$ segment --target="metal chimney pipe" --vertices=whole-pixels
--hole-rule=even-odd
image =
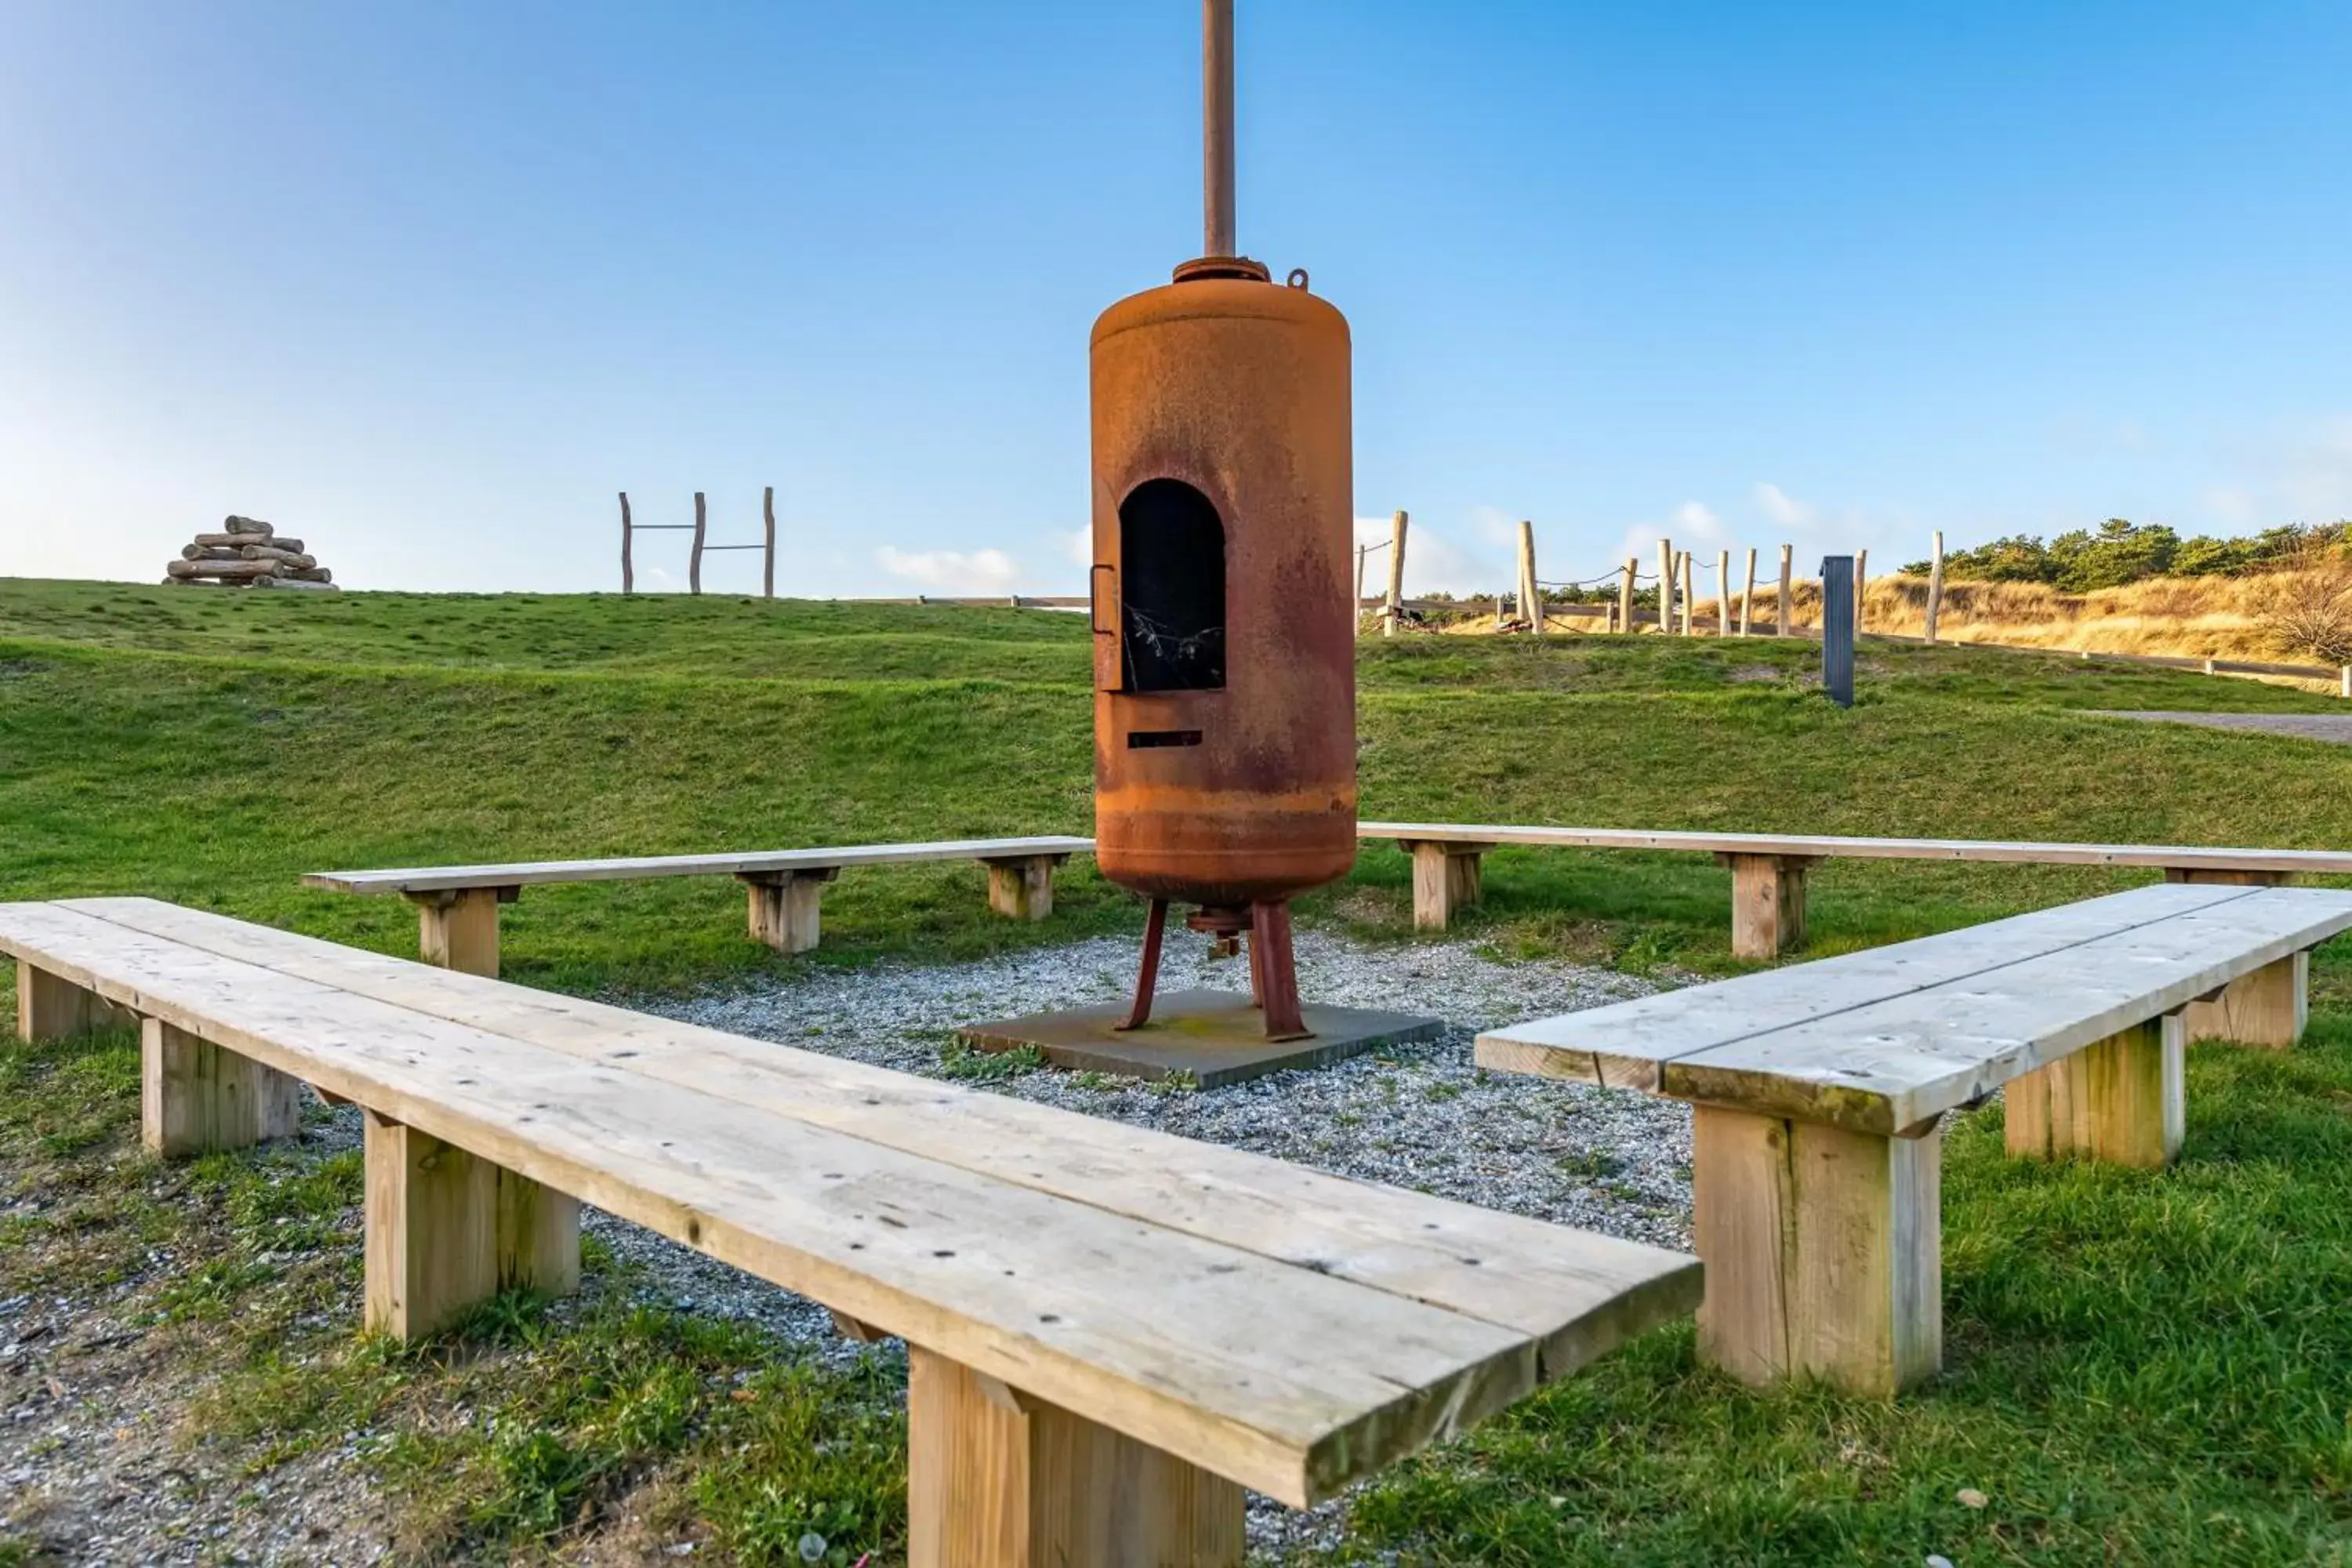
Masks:
[[[1235,137],[1234,0],[1203,0],[1204,219],[1204,256],[1223,258],[1238,256],[1235,211]]]

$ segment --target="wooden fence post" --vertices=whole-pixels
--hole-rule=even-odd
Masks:
[[[1679,594],[1680,603],[1680,635],[1686,637],[1694,635],[1694,573],[1692,552],[1685,551],[1681,552]]]
[[[1674,628],[1673,612],[1675,575],[1675,563],[1676,557],[1670,539],[1661,539],[1659,542],[1659,625],[1661,635],[1672,635]]]
[[[763,514],[765,533],[764,552],[763,596],[772,600],[774,596],[776,531],[773,500],[773,486],[765,487],[763,493]]]
[[[1944,590],[1945,561],[1944,531],[1937,530],[1933,534],[1933,547],[1924,639],[1931,646],[1937,641],[1941,603]]]
[[[1545,618],[1541,591],[1538,576],[1532,521],[1523,520],[1520,525],[1519,552],[1522,610],[1530,616],[1530,632],[1539,637],[1545,634]]]
[[[1738,635],[1744,639],[1750,635],[1752,603],[1756,588],[1756,573],[1758,562],[1758,551],[1750,546],[1747,551],[1745,583],[1741,598]]]
[[[1853,633],[1858,636],[1864,625],[1867,576],[1867,549],[1858,552],[1853,559],[1854,611],[1853,626]]]
[[[1793,545],[1785,543],[1780,547],[1777,607],[1775,622],[1775,636],[1786,637],[1791,634],[1793,624],[1793,580],[1792,576]]]
[[[1634,630],[1634,601],[1636,579],[1638,572],[1638,556],[1627,559],[1623,571],[1620,595],[1618,632],[1631,635]]]
[[[1403,579],[1409,517],[1405,510],[1398,510],[1393,515],[1383,636],[1392,638],[1398,635],[1402,609]]]
[[[1852,708],[1853,699],[1853,660],[1859,595],[1856,591],[1855,557],[1832,555],[1822,562],[1822,599],[1823,686],[1831,700],[1843,708]]]
[[[1360,625],[1365,573],[1367,561],[1367,547],[1359,542],[1356,552],[1355,591],[1353,605],[1353,611]]]
[[[690,594],[698,595],[701,591],[701,567],[706,538],[706,509],[704,493],[698,491],[694,494],[695,518],[689,571]]]
[[[1717,570],[1718,583],[1718,613],[1717,637],[1726,637],[1731,636],[1731,625],[1729,575],[1730,553],[1727,548],[1718,552]]]
[[[619,496],[622,522],[621,563],[623,580],[622,590],[625,595],[634,593],[634,580],[632,558],[632,524],[629,501],[625,490]]]
[[[2352,665],[2345,665],[2340,670],[2340,689],[2339,695],[2346,700],[2352,700]]]

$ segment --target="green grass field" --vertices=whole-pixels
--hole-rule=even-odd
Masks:
[[[299,889],[306,869],[1088,830],[1090,775],[1086,623],[1051,613],[666,598],[278,595],[0,581],[0,898],[140,891],[400,954],[415,952],[406,906]],[[2285,1057],[2208,1046],[2193,1053],[2187,1156],[2165,1174],[2014,1167],[2000,1157],[1997,1109],[1954,1131],[1946,1160],[1947,1376],[1893,1405],[1738,1390],[1696,1368],[1688,1326],[1666,1330],[1361,1496],[1345,1556],[1449,1563],[2186,1563],[2352,1561],[2352,954],[2316,964],[2313,1038]],[[630,1308],[617,1265],[594,1258],[585,1302],[502,1302],[446,1342],[406,1352],[357,1341],[352,1162],[298,1171],[271,1152],[164,1172],[136,1157],[135,1049],[108,1037],[0,1056],[0,1293],[133,1289],[168,1353],[219,1371],[182,1434],[261,1474],[354,1428],[378,1433],[367,1463],[404,1505],[404,1549],[422,1559],[562,1555],[617,1533],[624,1513],[700,1533],[719,1560],[783,1563],[809,1518],[833,1537],[897,1550],[898,1436],[893,1393],[673,1313]],[[2343,847],[2352,842],[2352,752],[2327,745],[2094,718],[2097,708],[2342,710],[2328,700],[2256,684],[2024,655],[1867,646],[1857,709],[1840,713],[1807,689],[1804,644],[1560,639],[1368,642],[1360,658],[1363,812],[1404,819]],[[1137,906],[1078,863],[1060,879],[1055,920],[1033,928],[988,917],[975,867],[854,872],[826,893],[824,948],[787,961],[744,941],[739,889],[723,879],[535,889],[505,913],[507,976],[576,993],[671,991],[889,954],[941,960],[1140,924]],[[1730,973],[1724,874],[1700,857],[1502,851],[1469,930],[1506,956]],[[2127,885],[2129,875],[2053,868],[1830,861],[1811,895],[1817,952],[1892,941]],[[1302,917],[1403,943],[1408,868],[1383,847]],[[142,1267],[155,1247],[209,1261],[173,1279]],[[30,1548],[0,1498],[0,1564]],[[457,1406],[502,1413],[496,1424],[448,1422]]]

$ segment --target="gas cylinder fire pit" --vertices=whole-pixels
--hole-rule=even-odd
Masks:
[[[963,1028],[965,1040],[989,1049],[1033,1046],[1059,1065],[1156,1077],[1189,1072],[1205,1087],[1439,1034],[1439,1020],[1301,1004],[1293,961],[1290,900],[1346,875],[1356,853],[1355,611],[1349,595],[1353,518],[1349,334],[1342,313],[1310,291],[1304,269],[1277,285],[1265,266],[1238,254],[1234,232],[1231,0],[1205,4],[1206,255],[1176,268],[1172,282],[1117,302],[1097,320],[1091,337],[1097,863],[1106,877],[1150,900],[1139,975],[1130,1006],[1066,1011]],[[1191,906],[1183,924],[1233,953],[1247,942],[1251,995],[1194,990],[1154,997],[1171,906]]]

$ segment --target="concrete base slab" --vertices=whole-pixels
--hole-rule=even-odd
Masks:
[[[1266,1040],[1262,1016],[1245,994],[1201,989],[1165,994],[1156,999],[1153,1020],[1139,1031],[1119,1031],[1128,1004],[1110,1004],[962,1026],[958,1036],[976,1048],[1002,1051],[1033,1046],[1056,1067],[1154,1079],[1188,1074],[1202,1089],[1218,1088],[1280,1070],[1327,1066],[1380,1047],[1437,1038],[1445,1028],[1442,1020],[1357,1008],[1305,1004],[1302,1014],[1308,1037],[1282,1041]]]

